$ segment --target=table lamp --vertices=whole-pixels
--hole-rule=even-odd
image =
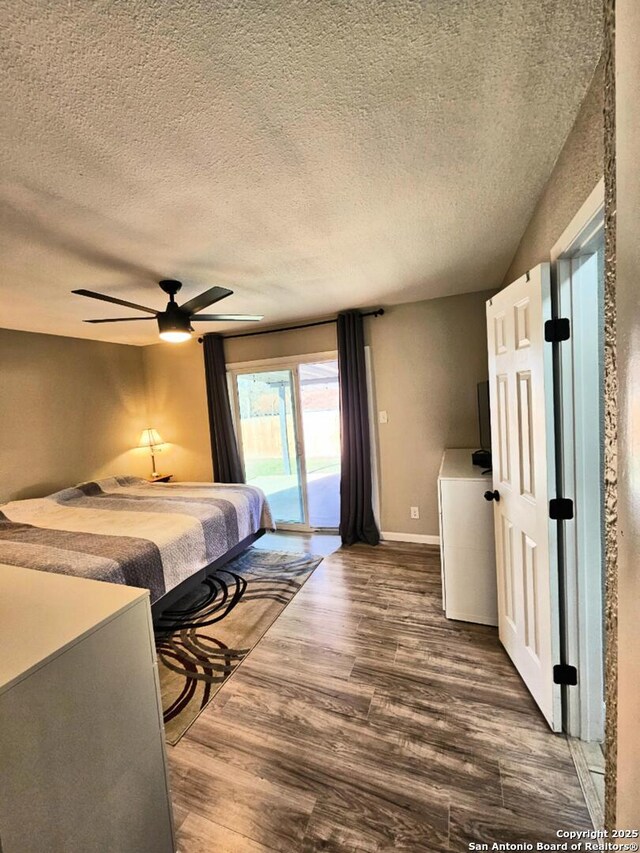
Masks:
[[[161,446],[165,443],[155,428],[147,428],[142,431],[138,447],[148,447],[150,450],[152,462],[152,478],[154,479],[159,476],[155,464],[155,453],[159,451]]]

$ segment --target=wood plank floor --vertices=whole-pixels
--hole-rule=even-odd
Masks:
[[[436,548],[387,542],[376,548],[358,546],[331,553],[178,745],[169,751],[180,853],[241,853],[337,851],[463,851],[471,841],[553,841],[558,828],[592,828],[566,741],[548,729],[498,641],[496,629],[446,621],[441,610],[439,560]],[[328,552],[336,545],[335,539],[278,534],[264,538],[263,546]]]

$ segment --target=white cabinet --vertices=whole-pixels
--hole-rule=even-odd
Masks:
[[[491,625],[498,625],[496,569],[494,535],[493,505],[484,499],[484,491],[492,489],[491,474],[482,474],[482,469],[471,462],[472,449],[451,449],[444,452],[438,480],[441,561],[443,589],[443,607],[447,618]]]
[[[155,654],[147,591],[138,589],[0,564],[0,849],[5,853],[173,853],[175,848]]]

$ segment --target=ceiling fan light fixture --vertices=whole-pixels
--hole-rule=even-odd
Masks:
[[[176,306],[173,310],[169,310],[169,305],[168,310],[164,312],[160,312],[157,316],[159,331],[159,335],[162,340],[173,343],[178,343],[190,340],[192,331],[189,316],[185,314]]]
[[[172,331],[168,331],[160,332],[159,337],[163,340],[167,342],[176,343],[185,342],[191,338],[191,332],[181,331]]]

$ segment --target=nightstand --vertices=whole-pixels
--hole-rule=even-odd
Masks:
[[[153,483],[169,482],[172,478],[173,474],[167,474],[165,475],[159,475],[155,477],[149,478],[148,482]]]

